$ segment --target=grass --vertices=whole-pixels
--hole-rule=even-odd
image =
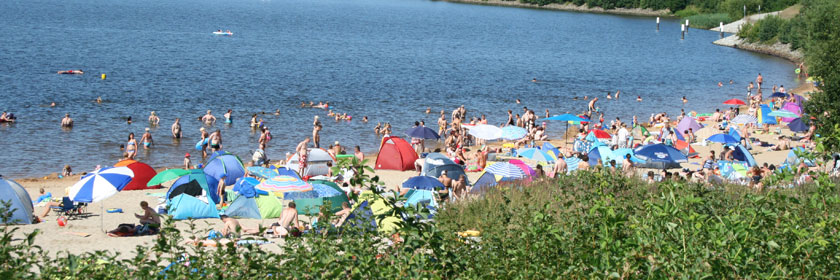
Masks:
[[[724,13],[707,13],[705,14],[698,14],[687,17],[691,26],[696,28],[707,29],[718,27],[721,21],[725,24],[732,22],[732,21],[728,14]]]

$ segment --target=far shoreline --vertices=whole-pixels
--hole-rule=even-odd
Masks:
[[[634,16],[655,17],[661,17],[676,18],[669,9],[659,10],[633,8],[631,9],[626,8],[604,9],[600,7],[587,7],[584,5],[578,6],[571,3],[558,4],[554,3],[546,5],[527,4],[516,1],[490,0],[432,0],[455,3],[480,5],[525,8],[575,12],[604,14]]]

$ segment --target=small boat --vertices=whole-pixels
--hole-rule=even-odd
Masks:
[[[234,33],[227,31],[229,32],[223,32],[217,31],[212,33],[215,35],[228,36],[232,36],[233,34]]]

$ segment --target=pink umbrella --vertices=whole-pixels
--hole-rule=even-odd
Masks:
[[[781,108],[783,109],[791,112],[799,116],[801,116],[801,107],[797,105],[794,103],[788,102]],[[784,122],[788,122],[788,123],[792,121],[797,118],[782,118],[781,120]]]
[[[513,159],[515,160],[511,160],[508,162],[518,167],[523,170],[523,172],[529,176],[533,176],[537,174],[536,173],[535,170],[520,160],[517,160]]]

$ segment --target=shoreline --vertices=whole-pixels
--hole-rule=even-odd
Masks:
[[[791,50],[789,44],[784,44],[777,42],[771,45],[762,44],[760,43],[750,43],[741,38],[737,35],[731,35],[721,39],[719,39],[713,42],[713,44],[720,46],[733,48],[772,56],[782,58],[791,62],[796,65],[804,61],[804,54],[799,50]]]
[[[570,3],[558,4],[554,3],[542,6],[534,4],[528,4],[515,1],[491,0],[438,0],[444,2],[479,5],[513,7],[522,8],[539,9],[563,11],[578,12],[604,14],[653,17],[657,16],[664,17],[675,17],[669,9],[662,10],[642,9],[636,8],[630,9],[626,8],[604,9],[600,7],[594,7],[590,8],[583,5],[579,6]]]

